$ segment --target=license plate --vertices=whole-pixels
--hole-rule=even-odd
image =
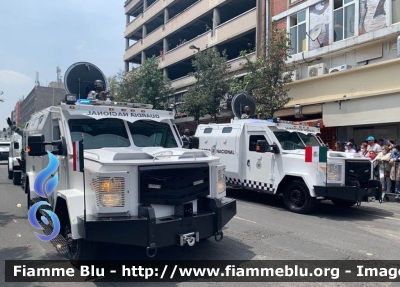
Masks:
[[[374,202],[375,201],[375,197],[368,197],[368,202]]]

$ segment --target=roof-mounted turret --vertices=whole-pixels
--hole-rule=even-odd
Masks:
[[[96,66],[90,63],[86,62],[79,62],[70,66],[67,70],[64,77],[64,81],[65,89],[68,95],[76,95],[76,99],[87,99],[88,94],[95,89],[94,84],[97,80],[103,81],[104,85],[104,90],[108,92],[108,83],[106,78],[102,71]]]
[[[254,101],[252,97],[250,95],[243,93],[239,93],[234,96],[232,100],[232,110],[236,118],[237,119],[241,119],[254,118],[256,110],[256,106]]]

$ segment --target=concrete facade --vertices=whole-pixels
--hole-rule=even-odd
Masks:
[[[175,90],[175,94],[171,96],[168,103],[178,103],[189,86],[194,84],[194,79],[187,76],[193,70],[191,63],[197,50],[189,47],[194,46],[202,50],[212,47],[221,51],[226,50],[232,73],[241,74],[241,64],[245,62],[238,54],[243,50],[255,49],[255,53],[250,56],[254,58],[259,52],[257,48],[265,39],[265,23],[266,11],[265,0],[133,0],[125,1],[126,28],[125,32],[126,50],[124,56],[125,72],[141,65],[145,59],[154,55],[160,59],[160,67],[166,76],[170,77],[172,86]],[[189,119],[177,119],[177,122],[184,121]]]
[[[57,105],[64,99],[66,92],[64,88],[55,88],[51,87],[35,86],[29,94],[20,104],[20,124],[25,124],[29,119],[32,114],[53,105]]]
[[[302,110],[303,118],[310,119],[321,119],[325,128],[336,128],[335,140],[347,140],[353,137],[357,144],[371,134],[376,137],[400,139],[400,115],[396,99],[400,94],[397,76],[400,66],[396,41],[400,33],[400,3],[396,1],[358,0],[344,2],[336,0],[317,1],[313,0],[297,2],[274,0],[271,3],[272,19],[278,22],[279,26],[287,29],[297,45],[288,63],[296,66],[295,82],[289,84],[291,101],[283,110],[277,112],[275,116],[283,118],[295,118],[295,105]]]

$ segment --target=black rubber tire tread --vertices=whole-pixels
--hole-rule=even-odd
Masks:
[[[284,202],[287,208],[291,211],[297,213],[304,214],[311,213],[315,208],[316,203],[316,199],[315,197],[311,197],[309,190],[305,184],[304,183],[304,182],[298,180],[294,180],[294,181],[287,185],[283,193],[283,196]],[[290,195],[291,191],[296,188],[299,189],[303,194],[305,198],[305,203],[300,207],[299,207],[292,203],[290,199]]]
[[[16,185],[20,185],[21,183],[21,172],[17,172],[16,174],[14,171],[13,176],[13,184]]]

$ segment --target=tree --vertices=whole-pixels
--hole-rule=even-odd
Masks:
[[[246,60],[244,66],[248,72],[244,77],[243,81],[239,85],[242,90],[251,94],[256,104],[257,112],[262,114],[267,118],[272,118],[274,113],[278,110],[282,109],[291,99],[288,95],[289,88],[284,87],[292,81],[291,77],[295,67],[286,65],[286,60],[290,57],[291,43],[286,30],[277,28],[277,22],[272,22],[270,36],[261,49],[266,47],[267,55],[263,54],[257,57],[255,61],[251,61],[247,51],[242,51],[241,54]],[[289,72],[284,76],[282,74],[286,72]]]
[[[118,84],[119,86],[118,80],[116,75],[108,77],[107,76],[108,88],[109,86],[110,95],[116,98],[118,97]]]
[[[114,77],[116,81],[116,89],[114,93],[116,93],[114,95],[111,91],[111,95],[113,95],[116,100],[121,101],[127,101],[131,102],[135,101],[135,100],[138,95],[138,87],[136,79],[136,71],[125,72],[121,70],[116,74],[118,75],[112,77]]]
[[[230,66],[227,62],[226,50],[221,53],[212,48],[196,53],[192,65],[195,71],[188,74],[196,79],[196,84],[188,89],[188,91],[183,98],[185,102],[181,109],[183,111],[194,117],[197,122],[198,122],[200,118],[208,114],[215,118],[215,122],[217,118],[216,115],[218,112],[221,100],[230,89],[230,84],[231,80],[227,77],[230,67]]]
[[[148,104],[152,104],[154,109],[164,108],[163,103],[166,97],[174,93],[168,78],[164,76],[162,70],[159,69],[159,60],[154,56],[147,59],[140,67],[129,72],[119,72],[116,77],[119,84],[117,90],[118,100],[139,101]]]

